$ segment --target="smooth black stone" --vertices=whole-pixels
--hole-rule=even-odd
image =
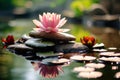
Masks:
[[[25,33],[21,38],[16,41],[16,43],[21,43],[21,44],[25,43],[28,39],[31,39],[31,37],[26,35]]]
[[[44,58],[45,57],[33,56],[28,56],[30,57],[24,57],[28,60],[37,61],[42,61]]]
[[[59,58],[59,57],[63,55],[61,54],[56,54],[52,52],[49,52],[49,54],[47,53],[38,53],[35,55],[45,58],[43,59],[50,58]]]
[[[105,49],[105,47],[103,43],[98,44],[97,42],[93,47],[93,49]]]
[[[13,44],[15,45],[10,45],[6,48],[13,53],[20,55],[27,56],[29,56],[36,55],[36,51],[34,49],[23,44]]]
[[[27,39],[31,39],[31,37],[25,34],[22,36],[22,39],[29,40]]]
[[[58,52],[67,53],[83,53],[88,51],[89,50],[88,47],[85,46],[80,43],[70,43],[66,44],[60,44],[55,46],[54,52]]]
[[[47,41],[43,41],[40,39],[35,39],[37,38],[33,39],[34,38],[27,40],[25,43],[25,45],[29,46],[33,48],[37,51],[40,52],[38,51],[42,52],[46,51],[44,52],[52,51],[54,47],[55,44],[53,42]]]
[[[64,63],[61,63],[55,64],[51,62],[41,62],[41,63],[46,65],[49,66],[55,66],[60,65],[64,65]]]

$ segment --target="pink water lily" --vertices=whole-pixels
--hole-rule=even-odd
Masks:
[[[47,65],[40,62],[32,62],[32,66],[33,65],[35,70],[38,71],[39,69],[39,72],[43,77],[48,78],[54,78],[58,76],[59,74],[59,72],[63,72],[62,67],[57,65],[52,65],[54,66],[50,65]]]
[[[33,20],[33,22],[36,26],[37,27],[33,29],[36,31],[43,31],[47,33],[52,32],[57,32],[62,30],[58,29],[63,26],[66,22],[67,20],[64,18],[61,19],[61,15],[60,14],[52,13],[48,13],[50,12],[46,13],[43,13],[43,15],[39,15],[39,17],[40,21],[36,20],[37,19]]]

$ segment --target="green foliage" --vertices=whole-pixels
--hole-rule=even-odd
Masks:
[[[7,32],[9,32],[13,30],[14,29],[7,24],[5,23],[1,23],[0,21],[0,35],[1,37],[2,33]]]
[[[14,7],[14,3],[13,5],[12,0],[0,0],[0,10],[8,10],[13,8]]]
[[[90,32],[85,29],[84,29],[82,25],[73,25],[73,27],[71,27],[71,34],[72,34],[76,37],[76,41],[79,42],[80,42],[80,38],[84,37],[82,36],[86,36],[90,35]]]
[[[76,17],[79,17],[83,15],[84,13],[84,11],[89,10],[92,4],[97,3],[98,3],[98,0],[73,0],[73,1],[70,6],[71,8],[74,12]]]
[[[24,7],[25,4],[27,0],[0,0],[0,10],[10,10],[14,8],[15,7]]]
[[[24,7],[25,3],[27,0],[12,0],[12,3],[17,7]]]
[[[65,2],[65,0],[54,0],[50,3],[50,7],[54,8],[58,6],[63,5]]]

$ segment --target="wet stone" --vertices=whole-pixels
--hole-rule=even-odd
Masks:
[[[74,36],[70,34],[60,32],[56,33],[52,33],[40,32],[32,31],[28,34],[32,37],[37,38],[42,38],[52,41],[56,41],[54,42],[59,41],[66,41],[64,42],[69,41],[75,41],[76,38]]]
[[[105,48],[103,43],[99,43],[101,44],[97,43],[92,47],[95,49],[104,49]]]
[[[26,44],[13,44],[15,45],[10,45],[6,48],[13,53],[20,55],[27,56],[37,55],[36,54],[36,53],[34,49],[25,45]]]
[[[16,43],[24,43],[29,39],[31,39],[31,37],[25,34],[21,37],[21,38],[16,41]]]
[[[45,58],[44,57],[34,56],[30,56],[28,57],[24,57],[28,60],[35,61],[41,61]]]
[[[65,44],[59,44],[55,46],[54,52],[58,52],[67,53],[83,53],[88,51],[89,50],[88,47],[85,46],[80,43],[69,43]]]
[[[53,42],[47,41],[43,41],[40,39],[30,39],[28,40],[24,43],[28,46],[29,46],[33,48],[37,51],[48,51],[51,50],[49,51],[53,50],[55,44]]]

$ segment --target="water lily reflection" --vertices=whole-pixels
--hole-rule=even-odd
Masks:
[[[43,77],[48,78],[54,78],[58,76],[59,74],[59,72],[63,72],[62,67],[63,66],[57,65],[50,65],[44,64],[40,62],[31,62],[34,67],[34,68],[37,72],[39,69],[39,72]]]

